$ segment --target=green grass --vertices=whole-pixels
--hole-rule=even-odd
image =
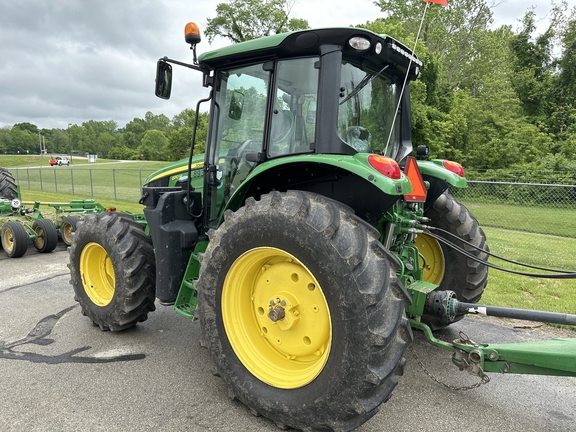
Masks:
[[[565,313],[576,314],[576,279],[545,279],[521,276],[490,269],[487,288],[480,303],[496,306],[500,306],[542,310]],[[576,239],[506,230],[486,227],[485,231],[491,252],[504,257],[518,261],[545,267],[564,269],[576,271],[576,265],[574,261],[574,253],[576,249]],[[517,266],[491,258],[491,263],[521,271],[533,273],[541,273],[542,271]]]
[[[576,237],[576,211],[573,209],[565,209],[515,205],[475,203],[471,202],[463,201],[466,206],[481,223],[482,227],[492,227],[505,228],[513,230],[570,237]]]

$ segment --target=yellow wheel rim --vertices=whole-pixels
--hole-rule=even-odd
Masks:
[[[435,239],[425,234],[420,234],[416,237],[415,244],[421,256],[421,266],[423,266],[423,279],[428,282],[439,285],[444,276],[445,266],[444,254],[438,241]]]
[[[37,225],[34,229],[36,236],[36,237],[33,241],[34,244],[37,248],[42,249],[44,248],[46,240],[45,239],[45,232],[43,228],[39,225]]]
[[[332,330],[329,308],[322,289],[310,270],[291,254],[276,248],[263,247],[247,251],[233,263],[223,285],[221,306],[224,325],[228,339],[235,353],[246,368],[260,380],[276,388],[291,389],[302,387],[315,379],[325,366],[331,348]]]
[[[2,242],[1,240],[2,245],[7,253],[9,254],[13,251],[14,247],[14,236],[12,232],[9,228],[4,228],[2,236]]]
[[[72,237],[73,227],[71,223],[65,222],[62,226],[61,233],[63,240],[66,245],[70,245],[72,242]]]
[[[86,293],[93,303],[102,307],[108,305],[112,300],[115,290],[115,275],[113,266],[110,258],[104,248],[96,243],[89,243],[83,248],[80,258],[80,269],[83,285]]]

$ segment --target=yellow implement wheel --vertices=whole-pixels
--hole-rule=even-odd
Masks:
[[[69,247],[72,243],[72,235],[76,230],[77,224],[81,219],[76,216],[68,216],[64,218],[60,227],[60,232],[63,242]]]
[[[420,234],[416,237],[415,244],[423,258],[422,266],[423,264],[423,279],[428,282],[438,285],[440,284],[444,276],[445,268],[445,261],[443,252],[439,242],[435,239],[425,234]]]
[[[36,236],[33,240],[33,244],[38,251],[42,253],[52,252],[57,246],[58,240],[58,233],[56,228],[54,224],[51,220],[47,219],[37,219],[32,226]]]
[[[110,258],[108,254],[102,246],[94,242],[86,245],[82,251],[80,258],[80,271],[85,292],[95,305],[103,307],[109,304],[114,296],[115,288],[115,275],[113,266]]]
[[[329,356],[332,335],[330,312],[321,287],[310,270],[291,254],[273,247],[260,247],[248,251],[235,260],[225,280],[222,293],[222,311],[224,326],[230,343],[239,359],[250,372],[264,382],[278,388],[290,389],[302,387],[315,379],[322,370]]]
[[[29,237],[27,231],[21,223],[16,221],[7,221],[0,229],[0,233],[1,243],[3,248],[9,257],[16,258],[23,256],[27,250]]]

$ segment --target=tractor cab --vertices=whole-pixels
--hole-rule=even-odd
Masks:
[[[340,155],[348,157],[360,154],[377,154],[390,157],[401,164],[412,151],[409,93],[408,82],[417,78],[422,63],[407,48],[391,37],[356,28],[335,28],[292,32],[246,42],[200,55],[196,64],[187,66],[203,72],[205,86],[212,88],[210,99],[210,127],[204,163],[204,184],[196,189],[203,189],[205,226],[216,229],[226,208],[237,209],[247,196],[257,196],[272,189],[287,190],[289,184],[315,189],[313,178],[304,178],[301,173],[308,172],[317,178],[340,174],[333,162],[322,161],[312,155]],[[170,96],[172,74],[171,63],[182,64],[168,59],[161,59],[158,63],[156,94],[164,99]],[[284,164],[298,163],[298,175],[286,177]],[[250,176],[263,163],[273,170],[259,176]],[[271,185],[271,176],[280,179],[280,184]],[[199,37],[191,40],[194,51]],[[333,197],[342,201],[342,191]],[[348,181],[347,186],[337,187],[343,190],[352,186]],[[309,165],[308,171],[302,169],[302,164]],[[242,185],[243,190],[231,199]]]

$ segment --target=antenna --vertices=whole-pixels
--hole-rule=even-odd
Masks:
[[[409,60],[408,66],[396,108],[393,119],[386,145],[384,150],[384,154],[387,154],[388,149],[392,136],[394,130],[394,126],[399,110],[403,95],[407,82],[410,71],[413,61],[413,56],[411,56]],[[448,6],[447,0],[423,0],[426,4],[419,27],[415,40],[414,47],[411,53],[415,53],[415,52],[420,35],[424,20],[430,3],[435,3],[440,4],[444,6]]]

